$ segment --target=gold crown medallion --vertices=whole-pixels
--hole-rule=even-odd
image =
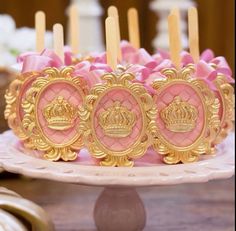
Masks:
[[[102,78],[104,82],[95,86],[90,90],[90,94],[86,96],[84,105],[80,108],[79,113],[81,122],[80,127],[81,134],[85,134],[86,142],[88,146],[88,149],[92,156],[100,160],[100,165],[105,166],[115,166],[132,167],[134,164],[134,159],[139,158],[144,155],[151,141],[151,134],[156,131],[155,119],[157,115],[157,111],[152,98],[143,85],[139,83],[133,83],[134,75],[125,72],[121,68],[114,73],[105,74]],[[130,95],[137,106],[141,118],[137,118],[137,114],[124,105],[130,100],[125,97],[120,97],[119,101],[114,97],[110,95],[110,91],[118,91],[125,94]],[[105,98],[108,97],[113,103],[108,108],[104,108],[104,104],[100,102]],[[100,137],[97,132],[97,126],[100,126],[105,136]],[[131,138],[139,119],[139,130],[136,129],[135,138]],[[129,134],[131,137],[129,142],[129,147],[125,147],[127,141],[122,139],[128,138]],[[121,146],[125,146],[123,150],[117,150],[117,146]],[[101,110],[99,115],[95,114]],[[108,140],[107,144],[103,143]]]
[[[192,131],[195,127],[198,114],[197,108],[187,102],[183,101],[180,96],[176,96],[170,104],[161,111],[160,115],[165,124],[167,129],[173,132],[187,132]]]
[[[66,130],[72,127],[77,116],[77,108],[71,104],[61,96],[58,96],[44,108],[43,113],[44,116],[48,124],[47,124],[49,128],[56,130]]]
[[[218,134],[220,129],[219,108],[220,104],[214,93],[203,80],[193,78],[195,70],[193,65],[189,65],[180,70],[172,69],[168,68],[163,70],[162,73],[166,78],[161,80],[157,80],[153,82],[153,87],[157,93],[154,97],[154,101],[157,103],[159,99],[159,95],[163,92],[168,91],[168,88],[172,86],[185,86],[187,90],[190,87],[198,96],[204,113],[204,119],[202,127],[198,132],[198,134],[195,139],[191,140],[188,145],[182,146],[174,142],[171,138],[171,136],[167,137],[163,134],[162,130],[157,122],[158,129],[154,137],[153,147],[158,153],[164,155],[163,161],[168,164],[187,163],[198,161],[200,154],[210,154],[214,153],[215,149],[212,145],[212,143]],[[180,137],[184,137],[184,132],[190,132],[194,130],[198,116],[198,112],[197,108],[187,102],[184,101],[177,95],[172,102],[165,108],[160,111],[160,116],[164,123],[166,128]]]
[[[69,136],[64,131],[72,127],[77,127],[80,121],[76,121],[77,115],[77,107],[79,107],[79,101],[83,102],[84,98],[87,93],[85,82],[80,78],[73,75],[74,67],[66,67],[59,70],[56,68],[46,68],[41,74],[42,77],[37,78],[32,84],[32,86],[26,93],[26,97],[22,103],[22,107],[24,111],[24,116],[22,121],[22,125],[29,135],[29,145],[34,149],[45,152],[44,158],[48,160],[55,161],[61,160],[68,161],[75,160],[77,156],[76,150],[80,150],[83,145],[83,138],[76,132],[72,131]],[[56,87],[63,82],[63,90],[70,92],[72,88],[78,99],[78,105],[74,105],[63,97],[57,95],[57,93],[52,90]],[[42,110],[37,110],[44,94],[48,94],[46,93],[54,94],[53,100],[46,105]],[[41,112],[46,122],[46,126],[55,131],[51,132],[44,129],[45,124],[40,119]]]
[[[99,122],[104,131],[105,134],[110,137],[118,137],[116,138],[123,137],[127,137],[132,131],[132,129],[135,123],[136,119],[135,113],[131,112],[127,107],[121,106],[121,102],[117,101],[105,111],[100,114],[99,117]]]

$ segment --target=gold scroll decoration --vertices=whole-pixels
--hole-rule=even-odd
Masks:
[[[36,72],[28,72],[21,74],[17,75],[16,79],[12,81],[10,85],[5,94],[6,106],[4,113],[5,119],[8,120],[8,126],[11,128],[15,135],[17,135],[20,140],[25,140],[23,141],[27,142],[26,140],[28,139],[29,135],[22,126],[22,124],[20,112],[22,108],[21,104],[22,102],[22,93],[23,95],[22,89],[27,85],[32,81],[41,75],[40,73]]]
[[[93,157],[101,160],[100,163],[101,166],[121,166],[132,167],[134,163],[133,159],[141,157],[146,151],[150,144],[152,135],[156,130],[155,120],[157,111],[152,98],[141,84],[137,83],[132,83],[135,77],[131,74],[122,72],[120,73],[109,73],[102,76],[104,83],[96,85],[95,87],[91,89],[90,94],[86,97],[84,106],[80,110],[80,130],[82,134],[85,134],[86,138],[86,145]],[[143,118],[143,128],[137,140],[125,150],[121,151],[115,151],[110,148],[105,147],[98,139],[93,127],[93,117],[100,101],[111,89],[115,89],[119,90],[122,89],[129,92],[139,104],[139,107],[142,112]],[[99,123],[103,130],[105,135],[118,139],[122,137],[127,137],[132,129],[137,118],[135,115],[117,101],[112,104],[113,105],[99,115]]]
[[[198,160],[201,154],[211,154],[215,151],[212,144],[220,130],[220,121],[218,113],[219,111],[219,101],[214,94],[203,80],[197,79],[192,77],[195,71],[193,66],[190,65],[180,70],[177,70],[173,68],[163,70],[162,73],[166,78],[162,80],[157,80],[153,82],[153,87],[156,91],[156,95],[154,97],[155,101],[158,97],[158,94],[168,86],[176,84],[186,84],[192,88],[198,95],[201,99],[204,110],[205,121],[204,126],[199,136],[192,144],[187,147],[181,147],[174,145],[163,136],[161,131],[158,128],[154,137],[154,142],[153,146],[156,151],[160,154],[164,155],[164,162],[168,164],[187,163],[194,162]],[[188,116],[191,116],[191,121],[185,122],[181,121],[186,124],[190,124],[185,127],[186,131],[190,131],[193,129],[195,118],[197,115],[197,111],[189,105],[184,105],[188,107],[188,111],[182,107],[181,112],[183,116],[184,113],[188,113]],[[184,132],[178,130],[179,126],[175,127],[175,132]],[[177,97],[178,103],[180,103],[181,99]],[[171,105],[176,106],[176,101]],[[163,114],[161,119],[166,119]],[[175,113],[175,119],[179,119]],[[170,122],[168,119],[169,124],[174,121]],[[193,124],[190,126],[191,122]]]
[[[82,137],[77,134],[71,139],[65,143],[56,143],[48,139],[41,128],[41,126],[37,114],[37,107],[42,92],[50,86],[57,83],[64,83],[71,86],[77,90],[83,100],[87,91],[86,83],[79,77],[73,77],[71,73],[75,70],[71,67],[66,67],[60,70],[53,68],[48,68],[43,71],[42,75],[46,77],[38,77],[33,83],[31,88],[27,91],[26,98],[22,104],[25,113],[22,124],[24,128],[30,135],[28,145],[31,149],[39,150],[44,152],[44,158],[53,161],[57,161],[61,159],[65,161],[70,161],[77,158],[76,150],[78,150],[82,147],[83,143]],[[79,105],[73,105],[71,104],[61,96],[55,96],[54,99],[42,109],[42,113],[47,123],[46,126],[50,129],[61,132],[63,136],[63,131],[72,127],[74,121],[78,115],[78,109]]]
[[[222,110],[221,127],[220,131],[217,136],[214,142],[214,144],[218,144],[222,142],[233,128],[234,114],[235,105],[234,94],[234,89],[227,81],[226,77],[222,74],[218,74],[215,80],[214,79],[214,83],[218,91],[222,104]]]

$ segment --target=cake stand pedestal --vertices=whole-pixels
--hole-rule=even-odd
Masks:
[[[75,163],[51,162],[33,157],[25,154],[16,148],[16,143],[17,139],[10,130],[0,136],[0,167],[7,171],[20,174],[34,178],[46,179],[75,184],[95,186],[103,186],[104,190],[98,198],[94,210],[94,217],[95,223],[99,231],[140,231],[144,229],[146,220],[146,215],[143,203],[135,189],[137,187],[168,185],[187,183],[196,183],[205,182],[215,179],[225,179],[231,177],[234,173],[234,133],[230,134],[224,142],[218,146],[218,150],[215,156],[204,156],[199,162],[195,163],[180,165],[175,165],[171,166],[162,164],[158,164],[154,166],[145,167],[123,168],[102,167],[81,165],[79,162]]]

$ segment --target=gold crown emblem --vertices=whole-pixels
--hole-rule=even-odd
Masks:
[[[56,98],[45,107],[43,111],[44,118],[46,119],[48,127],[55,130],[64,130],[68,129],[72,127],[75,119],[76,119],[77,115],[77,108],[71,104],[61,96],[60,96]]]
[[[119,137],[117,138],[127,137],[132,131],[132,129],[135,123],[136,119],[135,113],[131,112],[130,110],[123,106],[122,107],[120,101],[116,101],[113,105],[99,115],[99,123],[103,129],[105,134],[108,136],[113,137]]]
[[[161,111],[161,117],[164,122],[167,129],[173,132],[187,132],[192,131],[195,127],[198,113],[197,108],[187,102],[184,101],[178,96],[174,98],[174,99],[168,106]]]

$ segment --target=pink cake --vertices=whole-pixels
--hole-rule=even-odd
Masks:
[[[21,143],[16,144],[19,149],[38,158],[42,158],[52,161],[74,161],[93,165],[125,167],[154,165],[158,162],[162,161],[168,164],[188,163],[198,161],[202,155],[209,155],[214,154],[218,144],[228,135],[232,127],[234,103],[233,99],[234,95],[233,88],[230,84],[234,82],[230,68],[223,57],[215,57],[210,50],[205,50],[197,63],[188,52],[184,51],[180,56],[180,68],[173,62],[168,52],[160,51],[152,55],[142,48],[136,48],[128,42],[122,41],[120,45],[121,56],[115,68],[110,64],[110,51],[99,53],[93,53],[83,56],[70,52],[68,48],[64,50],[63,59],[53,51],[45,49],[41,52],[22,54],[18,60],[22,67],[21,72],[11,85],[6,93],[7,106],[5,111],[5,115],[10,127],[19,139]]]

